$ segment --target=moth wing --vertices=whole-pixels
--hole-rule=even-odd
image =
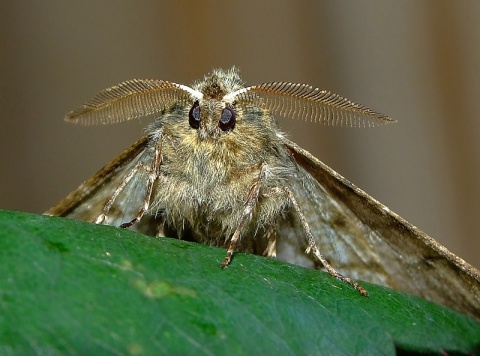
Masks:
[[[108,164],[92,177],[83,183],[55,206],[45,212],[46,215],[67,217],[77,220],[93,222],[101,214],[104,207],[115,191],[125,180],[128,175],[137,164],[149,165],[151,161],[147,151],[148,137],[143,137],[120,155]],[[148,174],[145,169],[138,169],[130,180],[121,191],[107,214],[107,225],[118,226],[133,219],[143,206],[146,192]],[[152,235],[157,234],[158,223],[153,227],[151,221],[154,217],[146,216],[131,229]]]
[[[480,272],[420,230],[371,197],[293,142],[285,139],[285,144],[299,166],[299,179],[292,181],[294,194],[302,200],[302,209],[315,236],[320,250],[340,273],[354,278],[379,284],[421,297],[471,315],[480,319]],[[292,238],[287,238],[287,248],[292,248]]]
[[[378,243],[377,236],[371,234],[370,229],[351,211],[335,198],[300,165],[296,175],[290,179],[288,187],[292,192],[313,234],[316,243],[321,252],[334,267],[339,272],[352,278],[365,280],[374,283],[393,287],[394,281],[389,275],[387,270],[382,264],[375,248]],[[277,235],[277,257],[288,262],[312,268],[324,268],[312,255],[304,253],[308,242],[302,237],[303,226],[293,207],[281,221]]]

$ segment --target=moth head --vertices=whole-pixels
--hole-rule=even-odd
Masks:
[[[201,80],[195,82],[192,86],[192,90],[202,93],[202,98],[193,102],[190,108],[188,118],[188,122],[191,128],[199,131],[199,136],[202,138],[212,135],[217,136],[234,130],[237,122],[238,115],[234,102],[225,102],[223,99],[227,94],[245,87],[245,86],[239,75],[239,71],[233,67],[227,70],[215,69]]]
[[[216,127],[218,127],[222,131],[228,131],[233,129],[235,125],[236,121],[236,112],[235,108],[231,105],[225,105],[221,110],[220,115],[214,115],[218,117],[218,121],[214,122],[210,131]],[[193,104],[189,112],[189,123],[191,128],[196,129],[200,129],[203,124],[202,117],[202,108],[198,100],[193,103]]]

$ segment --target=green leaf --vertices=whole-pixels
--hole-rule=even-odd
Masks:
[[[403,351],[434,353],[475,353],[480,343],[480,323],[464,315],[421,299],[381,287],[363,283],[371,295],[367,298],[323,272],[302,268],[259,256],[237,253],[228,269],[218,267],[225,254],[223,249],[166,238],[157,239],[117,228],[24,213],[0,211],[0,354],[228,354],[392,354]]]

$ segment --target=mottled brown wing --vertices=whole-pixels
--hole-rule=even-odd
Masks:
[[[78,220],[93,222],[100,214],[104,206],[132,169],[140,162],[150,163],[152,158],[147,150],[148,138],[143,137],[102,169],[95,175],[83,183],[55,206],[45,212],[46,215],[67,217]],[[144,202],[147,183],[147,172],[141,169],[136,172],[134,176],[120,193],[108,214],[108,225],[118,226],[133,219],[142,207]],[[152,224],[153,217],[147,216],[131,229],[155,236],[158,223]]]
[[[294,143],[285,139],[285,144],[300,167],[300,179],[293,183],[293,192],[302,195],[302,207],[316,238],[319,247],[338,271],[351,277],[380,284],[442,304],[480,319],[480,272],[430,237],[374,199]]]

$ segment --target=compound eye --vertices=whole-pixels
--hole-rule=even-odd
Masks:
[[[189,123],[192,128],[197,129],[199,128],[200,124],[200,108],[198,100],[197,102],[196,100],[189,112]]]
[[[222,131],[226,131],[231,129],[234,127],[236,120],[236,114],[233,108],[227,107],[225,107],[222,112],[221,117],[219,121],[219,127]]]

